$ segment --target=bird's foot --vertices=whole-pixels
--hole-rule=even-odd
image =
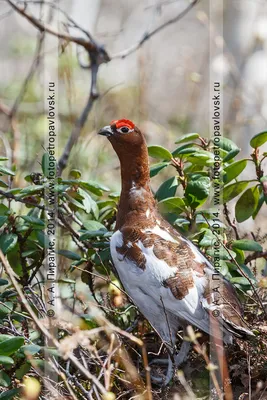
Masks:
[[[153,383],[158,385],[160,386],[164,386],[168,385],[172,378],[174,374],[174,366],[172,361],[170,358],[166,359],[160,358],[154,358],[156,359],[152,359],[149,363],[149,366],[154,366],[156,365],[161,366],[166,365],[167,367],[167,372],[165,376],[162,373],[162,376],[156,376],[152,373],[150,376]]]

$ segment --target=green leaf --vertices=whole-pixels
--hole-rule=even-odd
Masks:
[[[107,192],[111,190],[110,189],[103,185],[93,181],[77,181],[79,182],[79,186],[85,189],[98,196],[101,196],[103,193],[103,191]]]
[[[104,208],[112,208],[112,209],[116,208],[116,202],[113,200],[101,200],[97,201],[98,208],[101,210]]]
[[[173,157],[177,157],[178,156],[190,154],[190,155],[196,152],[197,152],[198,149],[197,149],[193,147],[186,147],[182,146],[178,148],[172,153]]]
[[[17,235],[13,234],[2,234],[0,238],[0,248],[4,254],[6,254],[14,248],[16,244],[18,239]]]
[[[97,237],[102,237],[107,235],[107,232],[105,230],[101,229],[100,230],[90,231],[84,231],[84,233],[80,236],[80,240],[82,241]]]
[[[90,195],[84,190],[80,188],[79,187],[78,192],[83,198],[83,201],[82,201],[85,208],[85,212],[89,214],[91,210],[91,200],[92,200]]]
[[[202,166],[213,164],[214,160],[214,156],[211,152],[202,150],[198,150],[194,153],[192,153],[187,156],[187,160],[191,162],[193,164],[204,165]]]
[[[27,195],[34,194],[38,193],[44,189],[44,185],[31,185],[25,188],[20,191],[20,194],[24,196]]]
[[[0,286],[3,286],[8,284],[9,282],[5,279],[0,278]]]
[[[234,284],[245,285],[250,285],[250,282],[244,277],[232,277],[230,280],[230,282]]]
[[[85,211],[86,211],[86,207],[81,202],[77,200],[69,194],[68,193],[64,193],[64,195],[69,202],[69,206],[74,205],[76,208],[81,209]],[[74,193],[74,194],[76,197],[78,193]]]
[[[242,250],[249,251],[261,251],[263,250],[261,245],[257,242],[253,240],[243,239],[241,240],[236,240],[232,242],[232,247],[235,248]]]
[[[223,159],[223,161],[224,163],[229,161],[235,157],[240,151],[240,150],[241,149],[238,148],[234,149],[228,152],[226,156]]]
[[[181,143],[183,143],[191,141],[200,137],[198,133],[189,133],[184,135],[183,135],[175,142],[176,144]]]
[[[178,197],[170,197],[165,199],[164,199],[159,202],[159,204],[164,204],[164,206],[166,206],[169,211],[174,211],[174,213],[177,209],[182,210],[184,210],[185,206],[184,200]]]
[[[119,200],[120,196],[120,192],[113,192],[109,194],[108,197],[115,200]]]
[[[256,148],[257,148],[264,144],[267,140],[267,131],[263,131],[255,135],[250,141],[250,143],[251,147]]]
[[[25,376],[24,375],[28,373],[31,368],[31,364],[28,362],[26,362],[23,364],[16,370],[15,375],[17,379],[21,379]]]
[[[232,180],[239,176],[242,171],[243,171],[247,164],[247,160],[240,160],[235,162],[224,168],[225,175],[223,176],[223,180],[224,184],[226,184],[230,182]]]
[[[263,192],[261,192],[260,195],[259,199],[258,204],[254,212],[253,213],[252,218],[255,219],[259,212],[264,202],[264,200],[265,196]]]
[[[213,249],[209,249],[207,250],[207,254],[214,258],[217,257],[222,260],[230,260],[233,258],[234,260],[236,255],[235,252],[228,249],[228,251],[224,248],[220,248],[219,251],[220,249],[219,253],[217,250]]]
[[[12,312],[13,308],[13,304],[14,303],[5,301],[5,304],[1,304],[0,302],[0,318],[4,318],[4,317]]]
[[[175,195],[177,187],[178,187],[178,182],[176,176],[175,176],[168,179],[164,182],[161,185],[157,191],[155,195],[155,198],[159,201],[169,197],[173,197]]]
[[[22,337],[8,336],[8,339],[1,341],[1,337],[6,336],[8,335],[0,335],[0,355],[2,355],[9,356],[17,351],[24,343],[24,338]]]
[[[235,247],[233,247],[233,251],[234,250],[236,254],[235,261],[239,264],[240,264],[244,263],[245,257],[245,253],[244,251],[239,249]]]
[[[9,187],[8,184],[1,179],[0,180],[0,187],[8,188]]]
[[[165,148],[164,147],[155,145],[156,146],[149,146],[148,149],[148,153],[150,157],[156,158],[164,160],[171,160],[172,158],[172,154]]]
[[[223,195],[223,203],[227,203],[228,202],[238,195],[243,192],[243,191],[247,186],[249,182],[250,181],[241,181],[229,185],[225,187],[224,186]]]
[[[235,214],[237,222],[242,222],[246,220],[251,217],[258,204],[259,198],[259,191],[257,186],[255,186],[255,187],[247,189],[238,200],[235,207]]]
[[[0,227],[2,227],[8,219],[8,217],[6,216],[0,216]]]
[[[14,388],[16,389],[12,389],[1,393],[0,396],[0,400],[11,400],[18,394],[19,394],[21,389],[20,389]]]
[[[185,196],[189,205],[194,209],[198,207],[204,203],[208,197],[209,196],[210,184],[210,179],[207,177],[200,177],[199,179],[195,180],[190,180],[187,185],[185,192]]]
[[[0,364],[12,365],[14,364],[14,360],[10,357],[6,356],[0,356]]]
[[[36,253],[37,253],[38,249],[37,251],[37,248],[33,249],[30,249],[22,252],[21,254],[23,258],[29,257],[30,256]]]
[[[59,250],[57,253],[69,259],[74,260],[80,260],[81,258],[81,256],[76,253],[73,252],[68,250]]]
[[[86,230],[90,231],[94,231],[101,230],[101,229],[107,231],[106,227],[104,225],[97,221],[91,220],[83,222],[83,226],[84,226]]]
[[[225,137],[221,137],[219,142],[218,145],[218,147],[228,152],[235,150],[238,150],[238,153],[240,150],[236,144],[231,140]]]
[[[240,264],[239,266],[240,268],[253,283],[256,283],[257,281],[256,277],[254,275],[248,266],[244,264]]]
[[[27,215],[29,216],[21,216],[21,218],[31,225],[33,227],[44,228],[45,226],[45,222],[42,220],[38,218],[31,216]]]
[[[26,355],[34,355],[38,353],[41,349],[41,346],[33,344],[34,345],[25,345],[20,348],[20,352],[21,351]]]
[[[76,169],[72,169],[69,174],[71,178],[78,179],[81,177],[81,171]]]
[[[206,229],[204,235],[199,243],[200,246],[204,247],[208,247],[212,246],[215,241],[217,241],[217,237],[212,233],[210,229]]]
[[[9,376],[3,371],[0,371],[0,386],[2,387],[6,387],[10,386],[11,382],[11,380]]]
[[[86,213],[88,213],[92,212],[92,213],[97,220],[99,216],[99,210],[97,204],[88,193],[84,190],[80,188],[79,187],[78,192],[83,198],[83,205],[84,205],[86,209]]]
[[[57,165],[55,158],[51,154],[51,157],[48,152],[45,152],[42,157],[42,159],[41,164],[43,173],[45,177],[52,179],[56,177],[56,173]],[[50,161],[49,159],[50,157]]]
[[[0,161],[6,161],[9,159],[7,157],[1,156],[0,157]]]
[[[48,248],[49,246],[49,237],[46,235],[45,235],[43,231],[38,230],[36,233],[37,239],[39,244],[44,248]]]
[[[3,204],[0,204],[0,213],[1,217],[3,215],[5,215],[9,213],[9,208]]]
[[[15,176],[15,173],[8,168],[3,166],[0,166],[0,174],[10,175],[11,176]]]
[[[169,165],[169,163],[167,162],[162,162],[155,164],[150,167],[150,176],[151,178],[155,176],[163,169]]]

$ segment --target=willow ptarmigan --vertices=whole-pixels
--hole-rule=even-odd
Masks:
[[[194,244],[182,236],[159,214],[156,203],[150,188],[150,179],[147,147],[144,136],[134,123],[125,119],[114,121],[100,130],[98,134],[106,136],[112,145],[120,160],[121,170],[122,189],[116,222],[116,227],[110,243],[112,259],[121,281],[125,289],[141,312],[147,319],[166,345],[168,349],[173,355],[176,367],[186,359],[190,345],[188,341],[184,341],[178,354],[175,351],[176,334],[179,328],[185,329],[187,325],[192,324],[207,333],[218,335],[218,329],[211,333],[212,320],[216,319],[219,323],[220,331],[225,343],[232,342],[232,336],[243,337],[254,334],[248,329],[242,317],[242,309],[237,297],[233,286],[219,274]],[[173,364],[170,356],[165,384],[171,379],[173,372]]]

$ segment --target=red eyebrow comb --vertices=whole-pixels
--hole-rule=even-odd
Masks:
[[[119,120],[115,120],[111,121],[110,125],[116,124],[115,125],[117,129],[118,129],[124,126],[128,127],[129,129],[133,129],[135,126],[133,122],[129,120],[125,119],[121,119]]]

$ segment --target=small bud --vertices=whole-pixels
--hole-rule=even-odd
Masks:
[[[28,400],[36,400],[39,398],[40,390],[41,392],[41,387],[40,382],[36,379],[32,377],[25,377],[23,381],[23,386],[24,384],[23,390],[23,394],[25,399]]]
[[[212,363],[210,362],[206,367],[207,370],[209,371],[213,371],[218,369],[218,367]]]
[[[103,393],[102,398],[104,400],[115,400],[116,398],[115,394],[112,392],[108,392],[104,394]]]

